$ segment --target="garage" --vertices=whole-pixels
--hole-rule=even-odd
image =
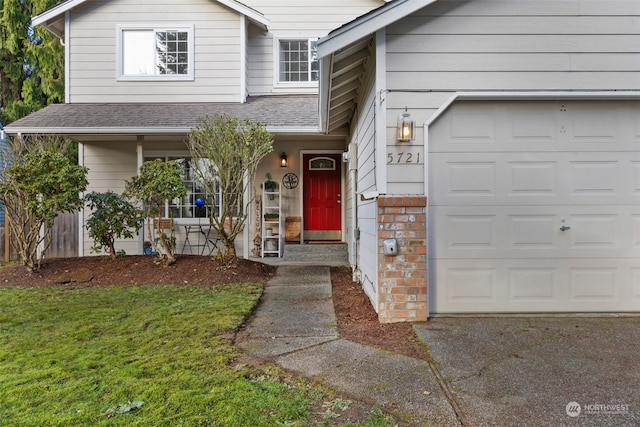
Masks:
[[[640,312],[640,104],[636,101],[568,101],[477,101],[455,102],[428,129],[428,180],[429,300],[431,314],[460,313],[525,313]]]

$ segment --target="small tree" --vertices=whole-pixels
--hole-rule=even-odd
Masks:
[[[80,193],[87,188],[87,168],[71,163],[65,154],[47,151],[41,151],[14,157],[14,165],[5,170],[0,187],[9,220],[10,231],[13,237],[12,242],[23,264],[29,272],[38,268],[51,242],[50,235],[54,220],[60,212],[73,212],[82,207],[83,203]],[[40,253],[38,258],[38,248],[42,243],[46,243]]]
[[[175,235],[173,227],[168,236],[163,229],[158,229],[158,242],[154,242],[151,224],[154,218],[159,221],[162,215],[166,201],[185,196],[187,191],[182,179],[182,169],[178,161],[171,161],[165,162],[159,159],[143,163],[140,168],[139,175],[126,182],[125,196],[134,198],[143,203],[145,215],[147,219],[147,229],[150,243],[159,254],[160,259],[166,258],[166,265],[175,263]]]
[[[111,259],[116,259],[117,253],[115,249],[115,240],[122,238],[133,238],[144,222],[144,212],[140,209],[136,207],[124,196],[111,191],[105,193],[91,192],[85,196],[89,208],[94,211],[86,224],[90,236],[94,241],[93,252],[99,253],[103,250],[110,255]]]
[[[222,115],[203,119],[188,135],[188,143],[196,174],[202,185],[208,199],[213,201],[219,190],[221,197],[221,211],[219,216],[213,209],[209,210],[209,223],[218,233],[224,243],[228,257],[235,256],[235,238],[242,230],[246,221],[248,208],[252,200],[244,200],[252,178],[261,160],[273,150],[273,138],[264,125],[248,119],[240,119]]]

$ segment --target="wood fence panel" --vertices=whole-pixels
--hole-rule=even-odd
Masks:
[[[58,215],[55,220],[51,233],[51,244],[45,255],[47,258],[78,257],[78,214],[77,213],[63,213]],[[0,252],[2,261],[4,261],[5,251],[5,226],[0,226]],[[11,247],[11,251],[10,260],[17,260],[18,258],[15,248]]]
[[[76,211],[72,213],[62,213],[57,216],[51,231],[51,243],[45,255],[46,258],[74,257],[78,256],[78,215]]]

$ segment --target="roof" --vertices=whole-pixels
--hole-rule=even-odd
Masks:
[[[64,14],[68,11],[85,3],[88,0],[67,0],[57,5],[32,18],[32,26],[42,25],[55,35],[63,39],[65,26],[64,21]],[[215,0],[219,3],[247,17],[257,25],[265,29],[267,28],[270,22],[263,14],[254,9],[235,0]]]
[[[438,0],[393,0],[380,7],[369,12],[351,21],[332,31],[326,36],[322,38],[318,41],[318,56],[322,58],[335,52],[357,41],[367,37],[397,21],[437,1]]]
[[[393,0],[378,8],[373,10],[338,28],[319,40],[318,45],[318,53],[320,60],[321,79],[320,84],[320,125],[322,132],[331,133],[349,126],[356,108],[356,104],[361,83],[368,68],[372,66],[371,57],[375,56],[375,33],[379,30],[438,0]]]
[[[5,131],[10,134],[25,133],[43,133],[67,135],[178,135],[187,134],[203,117],[224,114],[240,118],[249,118],[265,124],[271,133],[318,133],[318,95],[292,95],[290,96],[273,96],[249,97],[246,103],[118,103],[110,104],[90,103],[68,104],[52,104],[6,126]]]

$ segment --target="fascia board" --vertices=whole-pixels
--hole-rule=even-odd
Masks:
[[[320,39],[318,43],[318,56],[321,58],[336,52],[353,43],[376,32],[381,29],[439,0],[395,0],[378,9],[371,12],[333,31],[328,35]]]
[[[216,0],[217,2],[230,8],[245,16],[256,23],[260,24],[266,28],[270,23],[269,19],[259,12],[251,8],[236,1],[232,0]]]
[[[87,1],[88,0],[68,0],[68,1],[60,4],[32,18],[32,26],[42,25],[46,27],[47,22],[58,17],[68,11],[78,6]],[[263,15],[257,11],[234,0],[216,0],[217,2],[226,6],[236,11],[241,14],[245,15],[250,19],[266,28],[271,22]]]
[[[78,6],[88,0],[67,0],[69,1],[60,4],[32,18],[32,26],[45,25],[47,21],[58,17],[73,8]]]

